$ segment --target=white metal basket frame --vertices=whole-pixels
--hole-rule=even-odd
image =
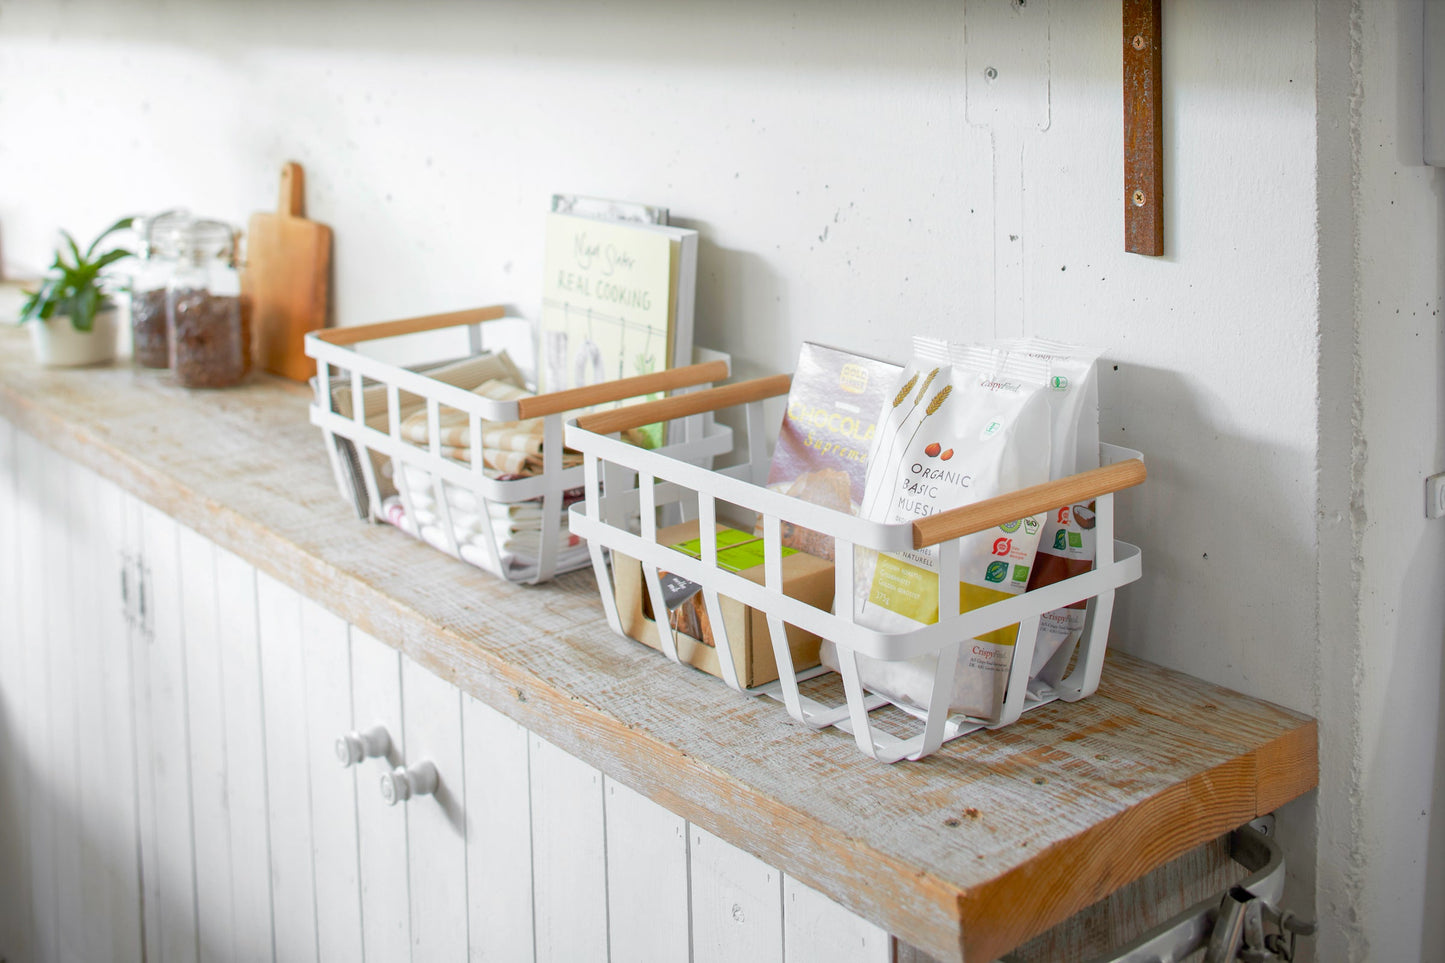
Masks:
[[[335,437],[346,438],[356,445],[373,520],[381,520],[382,500],[370,451],[379,452],[398,466],[394,480],[408,518],[418,518],[404,465],[427,472],[448,555],[462,559],[446,488],[450,484],[473,492],[482,505],[526,502],[540,497],[544,519],[562,518],[563,494],[584,484],[582,467],[562,468],[564,414],[595,405],[644,397],[650,394],[705,386],[728,377],[729,362],[720,360],[511,401],[491,400],[400,366],[360,354],[354,346],[367,341],[466,326],[472,355],[483,349],[482,324],[508,316],[504,306],[491,306],[458,312],[311,332],[305,338],[306,353],[317,360],[321,396],[310,407],[310,421],[324,431],[334,471],[342,472]],[[543,473],[510,481],[486,477],[481,455],[484,422],[510,422],[543,417]],[[711,457],[732,450],[731,430],[703,418],[690,419],[663,450],[673,457],[709,464]],[[441,454],[439,420],[442,405],[466,413],[472,463],[464,464]],[[401,437],[400,395],[403,391],[425,399],[430,443],[424,448]],[[537,571],[520,582],[539,583],[558,575],[556,564],[561,538],[556,526],[543,524]],[[389,427],[385,432],[366,424],[364,388],[385,385]],[[330,387],[333,368],[350,383],[352,412],[337,412]],[[507,572],[491,525],[483,525],[486,554],[497,572]]]
[[[1104,467],[907,523],[876,523],[766,489],[769,463],[761,402],[787,393],[792,378],[782,375],[720,387],[615,411],[588,415],[566,425],[566,444],[584,455],[586,503],[572,506],[571,530],[587,539],[609,625],[625,636],[603,554],[603,548],[640,560],[665,656],[679,662],[675,631],[667,631],[658,567],[700,584],[726,683],[737,690],[771,695],[783,702],[793,718],[811,727],[835,726],[851,733],[863,753],[885,762],[922,759],[944,742],[980,728],[998,728],[1015,722],[1022,712],[1061,698],[1076,702],[1098,688],[1115,590],[1141,577],[1140,550],[1114,538],[1114,492],[1143,482],[1146,472],[1139,452],[1101,445]],[[1096,500],[1096,560],[1092,571],[906,632],[888,633],[857,624],[853,611],[854,553],[860,547],[886,553],[939,545],[939,613],[956,612],[959,607],[960,537],[1028,516],[1090,499]],[[642,424],[735,406],[745,406],[748,461],[716,471],[685,464],[661,452],[645,451],[622,443],[615,433]],[[1003,705],[997,720],[948,713],[952,681],[962,642],[1015,623],[1020,624]],[[872,726],[867,714],[890,701],[863,688],[857,656],[894,661],[929,655],[937,658],[930,706],[924,711],[898,706],[923,722],[922,731],[903,739]],[[785,521],[834,536],[835,546],[835,613],[786,596],[782,590],[781,523]],[[738,678],[719,602],[723,594],[765,614],[778,667],[779,681],[745,691]],[[764,580],[761,585],[718,567],[715,525],[719,500],[752,511],[760,518],[764,544]],[[847,703],[832,707],[803,695],[788,645],[784,623],[834,642]],[[1092,600],[1074,668],[1065,676],[1073,650],[1056,655],[1030,692],[1027,684],[1040,615],[1085,600]],[[657,542],[656,508],[681,502],[688,507],[695,496],[702,556],[696,560]],[[640,513],[641,534],[628,530]]]

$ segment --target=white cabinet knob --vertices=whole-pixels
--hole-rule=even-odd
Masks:
[[[422,761],[413,766],[406,768],[399,767],[381,777],[381,793],[384,800],[389,806],[408,800],[414,795],[429,795],[437,789],[438,777],[435,766],[429,761]]]
[[[337,738],[334,747],[337,760],[344,768],[358,764],[367,758],[384,756],[389,752],[391,744],[389,734],[383,725],[376,725],[364,732],[352,731]]]

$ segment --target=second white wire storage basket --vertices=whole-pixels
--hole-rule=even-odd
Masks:
[[[318,377],[309,419],[322,430],[340,492],[370,521],[389,521],[444,552],[511,581],[536,583],[587,565],[589,557],[576,532],[568,531],[566,505],[580,498],[584,471],[564,458],[563,415],[586,408],[704,386],[727,378],[727,357],[710,351],[714,359],[686,367],[513,400],[490,399],[470,391],[485,365],[483,324],[507,316],[504,307],[494,306],[439,315],[317,331],[306,335],[306,353],[317,360]],[[414,370],[359,353],[360,343],[461,327],[467,328],[470,357],[450,364]],[[483,463],[484,438],[491,427],[536,419],[541,423],[541,470],[533,474],[499,472]],[[681,463],[704,465],[732,449],[732,430],[700,416],[670,428],[662,454]],[[408,415],[425,421],[424,443],[403,436],[403,423]],[[527,526],[524,535],[508,536],[512,524]]]
[[[1140,550],[1114,538],[1114,491],[1141,483],[1146,473],[1140,453],[1104,444],[1100,468],[907,523],[875,523],[766,489],[769,461],[762,402],[788,393],[790,376],[774,376],[579,418],[566,426],[566,444],[584,455],[585,501],[571,507],[571,530],[587,540],[607,619],[615,632],[627,636],[603,549],[640,562],[652,613],[668,611],[658,569],[698,584],[718,653],[733,651],[721,606],[725,597],[764,615],[778,672],[777,681],[746,689],[730,658],[718,657],[720,675],[734,689],[778,698],[795,720],[814,728],[834,726],[852,734],[863,753],[885,762],[922,759],[947,741],[977,729],[1005,727],[1026,711],[1059,699],[1077,701],[1098,689],[1116,589],[1141,577]],[[1097,554],[1093,570],[958,615],[960,591],[960,537],[1091,498],[1096,501]],[[861,551],[895,552],[938,545],[939,622],[894,634],[859,625],[853,614],[855,554]],[[716,471],[623,443],[617,433],[639,425],[713,412],[742,405],[747,433],[746,460]],[[1016,623],[1019,627],[1004,697],[996,718],[976,718],[949,712],[951,684],[964,642]],[[789,523],[834,537],[834,607],[821,608],[784,592],[781,528]],[[922,657],[933,669],[932,695],[926,708],[895,703],[863,686],[859,659],[899,662]],[[1089,612],[1077,651],[1061,650],[1032,682],[1028,678],[1040,616],[1087,599]],[[724,517],[752,532],[761,532],[763,577],[756,582],[718,564],[717,522]],[[838,701],[836,679],[821,668],[796,668],[787,639],[789,625],[834,644],[844,699]],[[698,520],[698,551],[688,555],[658,541],[658,512]],[[677,632],[657,617],[659,645],[668,658],[680,662]]]

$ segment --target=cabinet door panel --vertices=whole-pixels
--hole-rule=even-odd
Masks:
[[[139,560],[144,546],[143,507],[137,499],[126,497],[122,506],[123,541],[129,548],[132,559],[129,608],[132,618],[128,635],[130,644],[136,801],[137,848],[142,901],[143,956],[149,960],[160,960],[161,906],[160,874],[157,868],[156,784],[152,764],[152,725],[150,673],[150,638],[146,624],[149,601]]]
[[[21,600],[19,676],[24,692],[21,702],[21,785],[25,786],[24,818],[29,874],[24,886],[29,899],[29,937],[31,958],[37,961],[61,960],[62,897],[73,903],[67,910],[78,913],[78,847],[74,845],[74,700],[67,692],[56,702],[57,673],[73,667],[67,603],[67,482],[59,458],[30,436],[20,432],[16,438],[20,596]],[[66,949],[77,953],[73,934],[67,934]],[[61,880],[76,889],[61,893]],[[54,634],[64,625],[64,637]]]
[[[613,959],[664,962],[687,959],[690,941],[688,875],[688,828],[685,820],[613,780],[605,778],[607,876],[610,948]]]
[[[143,879],[154,874],[159,933],[146,932],[147,957],[173,963],[197,958],[193,831],[190,801],[186,670],[180,598],[179,525],[156,509],[142,505],[143,556],[147,570],[144,599],[145,619],[150,629],[145,645],[149,724],[148,741],[137,762],[144,768],[148,766],[152,785],[154,845],[142,867]]]
[[[76,743],[76,784],[75,837],[78,843],[79,912],[71,925],[75,941],[68,949],[77,958],[96,959],[106,954],[107,898],[99,819],[106,801],[99,795],[105,791],[102,769],[106,762],[103,734],[106,730],[100,661],[104,652],[99,640],[105,591],[95,580],[99,574],[95,549],[94,488],[96,479],[88,471],[72,463],[69,467],[69,546],[71,555],[70,584],[86,586],[87,605],[71,604],[73,661],[70,678],[75,700],[75,724],[77,731],[89,735]]]
[[[604,960],[608,958],[605,828],[601,773],[537,736],[530,737],[536,949],[539,963]]]
[[[29,714],[33,709],[27,697],[27,640],[31,633],[24,628],[34,612],[33,595],[26,594],[29,563],[28,551],[38,529],[38,515],[29,500],[33,497],[30,484],[23,478],[18,446],[30,447],[29,441],[8,421],[0,418],[0,887],[8,896],[0,901],[0,956],[15,960],[32,959],[29,812],[29,791],[26,774]]]
[[[892,963],[891,939],[885,931],[861,918],[821,893],[789,877],[783,877],[785,947],[787,963]]]
[[[402,661],[404,733],[408,767],[428,759],[435,765],[440,782],[434,795],[414,797],[405,803],[407,826],[413,960],[463,960],[467,952],[467,909],[463,757],[459,690],[404,657]]]
[[[224,738],[226,750],[226,805],[230,826],[230,845],[232,936],[231,958],[240,961],[270,960],[273,946],[270,868],[270,838],[268,822],[264,732],[255,569],[221,548],[213,548],[217,591],[217,635],[224,714]]]
[[[71,542],[71,481],[70,462],[46,447],[44,461],[45,504],[42,561],[45,586],[45,632],[49,661],[49,706],[51,738],[48,806],[52,806],[53,832],[50,857],[54,860],[56,929],[55,940],[59,959],[75,959],[83,952],[88,925],[78,923],[82,916],[82,812],[78,759],[79,747],[77,675],[77,603],[84,597],[73,579]]]
[[[527,730],[465,693],[462,698],[465,756],[470,958],[475,961],[529,960],[534,959],[531,825]]]
[[[101,551],[109,556],[110,570],[102,585],[109,584],[104,643],[104,695],[108,725],[105,735],[109,794],[104,798],[107,809],[107,867],[111,874],[112,944],[116,960],[139,960],[143,958],[141,866],[139,856],[137,785],[138,760],[135,727],[136,690],[139,684],[134,673],[135,630],[127,616],[135,589],[136,570],[131,560],[138,543],[133,540],[133,527],[140,511],[137,500],[109,481],[98,481],[97,498],[104,535]],[[128,566],[123,585],[117,572],[122,565]]]
[[[184,526],[178,528],[180,588],[186,667],[192,805],[194,826],[197,924],[201,960],[228,960],[233,947],[231,833],[227,804],[227,752],[225,740],[225,698],[221,674],[218,606],[214,554],[210,541]]]
[[[401,765],[405,757],[401,696],[401,658],[399,652],[353,626],[350,630],[352,665],[353,710],[351,728],[364,731],[379,724],[387,729],[391,748],[385,758],[369,759],[356,766],[356,805],[364,952],[366,960],[403,961],[410,959],[410,907],[405,814],[385,804],[378,787],[381,775],[390,768]]]
[[[304,665],[307,724],[306,753],[309,760],[316,900],[318,957],[323,961],[352,961],[362,958],[362,926],[358,876],[358,850],[355,770],[340,767],[334,752],[334,738],[350,728],[352,715],[349,641],[346,623],[308,599],[301,599],[301,647]]]
[[[693,937],[693,959],[699,963],[744,960],[754,963],[780,963],[783,959],[782,895],[780,873],[762,861],[696,826],[691,826],[691,861]]]
[[[48,585],[46,542],[55,538],[52,501],[47,492],[46,449],[30,436],[21,433],[18,442],[21,554],[21,596],[25,601],[21,623],[21,671],[25,693],[23,721],[24,744],[23,765],[27,774],[26,831],[30,872],[27,889],[31,904],[30,933],[32,959],[41,962],[58,959],[55,863],[52,845],[56,827],[55,812],[56,783],[53,756],[47,632],[51,618],[48,610],[54,606],[54,585]]]
[[[263,573],[257,573],[257,590],[268,795],[268,820],[271,848],[271,887],[275,952],[278,960],[295,961],[315,960],[318,954],[313,869],[305,679],[301,644],[300,599],[296,593]]]
[[[140,904],[134,801],[135,770],[130,642],[121,574],[124,557],[124,495],[117,487],[84,468],[71,463],[71,542],[73,583],[83,587],[85,602],[72,605],[75,622],[79,786],[81,819],[81,916],[75,927],[81,938],[80,959],[129,961],[141,959]]]

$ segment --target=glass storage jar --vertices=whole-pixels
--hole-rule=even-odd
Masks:
[[[169,281],[166,308],[173,377],[183,386],[195,388],[228,387],[240,383],[251,367],[250,313],[241,296],[236,254],[236,233],[231,226],[220,221],[198,220],[189,225],[178,264]]]
[[[168,282],[177,268],[191,217],[183,210],[173,210],[138,220],[135,227],[140,243],[131,279],[131,316],[134,360],[139,365],[151,368],[168,368],[171,364],[166,303]]]

